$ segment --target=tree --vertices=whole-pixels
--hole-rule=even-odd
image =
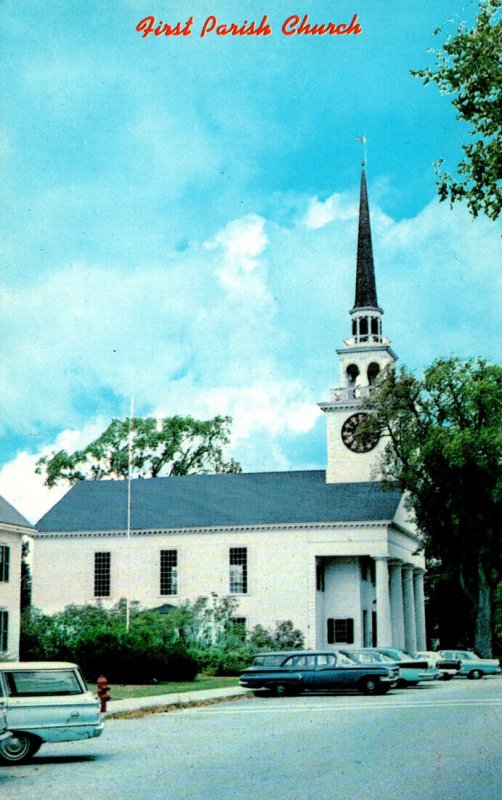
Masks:
[[[480,10],[474,26],[470,30],[464,22],[459,25],[454,36],[448,38],[442,48],[434,51],[436,60],[435,69],[428,68],[411,72],[413,76],[422,78],[425,85],[432,82],[437,85],[441,93],[453,95],[452,104],[457,112],[457,118],[468,123],[473,140],[462,146],[464,157],[457,166],[458,179],[442,172],[443,158],[435,164],[438,192],[441,202],[448,198],[453,206],[454,202],[465,200],[471,213],[475,218],[481,210],[494,220],[499,216],[502,203],[502,190],[500,184],[502,169],[501,141],[502,113],[501,91],[502,83],[502,65],[500,59],[502,48],[502,21],[500,17],[501,0],[480,0]]]
[[[26,538],[22,543],[21,577],[21,587],[20,602],[21,612],[30,607],[31,603],[31,590],[32,586],[31,569],[28,559],[30,548],[29,542]]]
[[[224,448],[229,442],[230,417],[217,416],[208,420],[197,420],[190,416],[185,417],[173,416],[158,420],[154,418],[132,418],[131,423],[131,464],[133,477],[179,476],[194,473],[223,472],[241,472],[240,465],[232,459],[225,461]],[[45,484],[51,487],[65,480],[72,485],[83,479],[126,478],[129,472],[129,420],[114,419],[105,431],[85,448],[70,454],[64,449],[38,459],[35,472],[45,475]]]
[[[502,367],[481,359],[464,361],[454,357],[434,362],[420,381],[404,369],[387,371],[367,403],[372,413],[362,435],[371,436],[377,429],[387,436],[381,467],[385,484],[397,483],[409,496],[409,502],[429,556],[439,559],[440,564],[454,576],[458,576],[459,590],[466,596],[474,613],[474,644],[480,655],[489,656],[491,652],[494,594],[502,575],[501,520],[502,504]]]

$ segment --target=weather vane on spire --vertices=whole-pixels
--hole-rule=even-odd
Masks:
[[[356,140],[364,146],[362,167],[366,166],[367,160],[367,138],[364,136],[358,136]]]

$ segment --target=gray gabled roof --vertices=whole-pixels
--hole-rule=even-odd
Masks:
[[[5,524],[28,528],[31,529],[33,526],[9,503],[0,495],[0,526],[3,522]]]
[[[136,479],[131,482],[131,529],[136,530],[287,524],[393,520],[402,495],[399,489],[383,491],[378,483],[325,484],[325,471],[277,472],[199,475],[148,479]],[[127,525],[127,480],[79,481],[36,525],[38,532],[126,530]]]

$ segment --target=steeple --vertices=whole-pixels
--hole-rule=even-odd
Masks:
[[[331,390],[330,400],[318,404],[327,415],[327,431],[328,459],[326,477],[328,483],[374,481],[384,440],[359,443],[356,432],[365,412],[365,402],[382,372],[398,358],[391,348],[390,340],[382,336],[382,320],[383,310],[378,306],[375,277],[365,166],[364,162],[361,178],[357,256],[355,303],[350,312],[351,326],[351,336],[344,340],[342,348],[338,349],[340,372],[340,384]]]
[[[365,166],[363,161],[360,190],[359,221],[357,251],[356,285],[354,309],[367,308],[378,308],[373,256],[371,232]]]
[[[350,312],[352,323],[352,334],[353,342],[357,344],[370,345],[383,342],[382,335],[382,320],[383,310],[378,306],[374,266],[368,196],[365,169],[365,162],[363,162],[361,177],[357,250],[355,299],[353,307]]]

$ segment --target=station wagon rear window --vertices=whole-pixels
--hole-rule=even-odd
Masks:
[[[13,671],[4,673],[7,684],[8,694],[13,697],[67,695],[81,694],[83,690],[74,670],[59,670]]]

